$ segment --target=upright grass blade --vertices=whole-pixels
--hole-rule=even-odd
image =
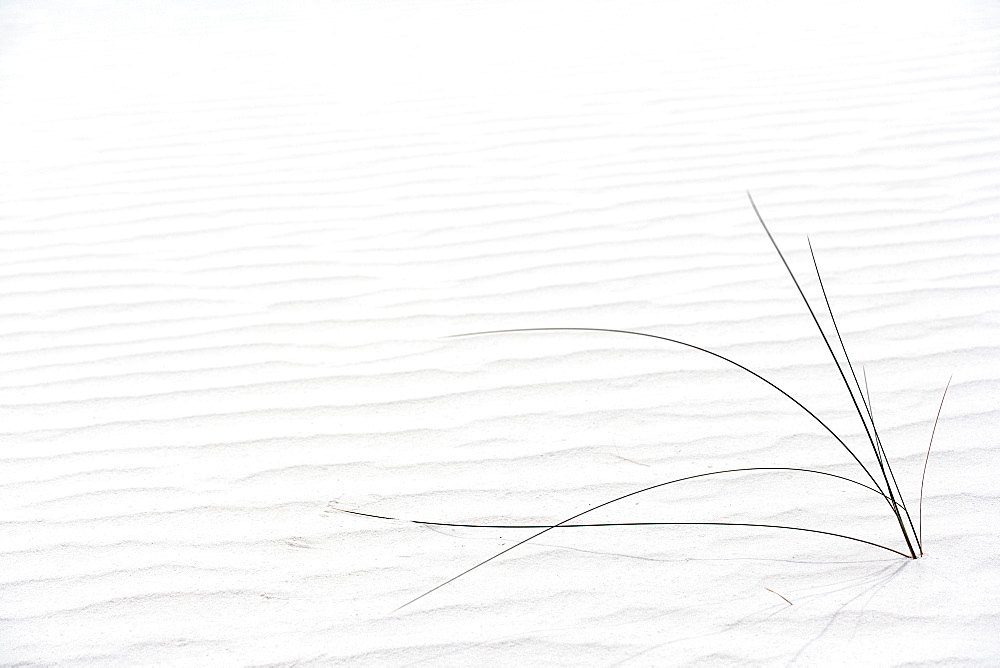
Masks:
[[[919,504],[918,510],[919,522],[919,533],[921,548],[921,556],[923,555],[922,546],[922,503],[924,492],[924,484],[929,457],[934,437],[941,413],[946,395],[953,377],[950,377],[943,394],[935,420],[932,431],[923,469],[921,481]]]
[[[908,555],[891,548],[880,544],[850,536],[814,529],[781,525],[742,523],[710,522],[662,522],[640,523],[611,523],[570,525],[571,522],[587,514],[622,500],[656,489],[682,482],[722,474],[768,470],[780,470],[806,472],[841,479],[863,487],[883,496],[882,491],[843,476],[815,470],[786,467],[750,467],[745,468],[717,471],[691,475],[652,485],[628,493],[590,507],[554,525],[482,525],[434,522],[418,520],[407,520],[418,524],[478,528],[541,528],[541,530],[496,553],[401,605],[391,612],[395,613],[505,554],[554,529],[589,526],[694,525],[737,526],[760,527],[801,531],[838,537],[878,547],[904,557]],[[396,520],[396,518],[352,511],[338,508],[341,512],[387,520]]]
[[[865,374],[865,391],[863,392],[852,363],[835,317],[829,300],[811,241],[807,236],[810,253],[821,292],[836,335],[852,378],[854,382],[853,388],[848,382],[848,388],[852,395],[855,387],[867,414],[875,441],[875,454],[880,464],[889,474],[897,496],[919,549],[920,541],[890,464],[875,423],[870,397],[867,392],[867,379]],[[859,410],[859,415],[864,423],[864,417]]]
[[[896,518],[910,553],[911,558],[917,558],[917,556],[897,505],[887,473],[874,438],[840,362],[808,299],[805,295],[795,275],[765,223],[749,191],[747,195],[758,219],[789,274],[820,333],[822,338],[832,357],[852,400],[877,460],[886,486],[886,492],[890,501],[890,506]]]
[[[885,462],[897,495],[899,498],[899,504],[907,518],[907,520],[917,544],[918,551],[921,549],[921,539],[913,522],[893,471],[889,463],[889,459],[881,442],[876,426],[874,418],[874,407],[870,395],[865,367],[863,366],[864,389],[867,409],[876,438],[876,442],[881,452],[881,456]]]
[[[852,363],[831,306],[825,287],[812,244],[808,236],[807,241],[819,285],[836,335],[855,386],[848,383],[848,390],[853,393],[856,387],[862,403],[865,407],[871,426],[871,430],[878,442],[878,434],[874,423],[872,410],[870,404],[870,397],[866,398],[866,394],[862,391]],[[876,457],[880,456],[877,450]],[[861,420],[864,421],[864,415]]]

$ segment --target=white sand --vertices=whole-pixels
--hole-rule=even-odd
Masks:
[[[805,10],[802,3],[422,2],[165,3],[8,1],[0,5],[0,425],[0,664],[334,665],[1000,665],[1000,450],[1000,150],[1000,7],[995,2],[850,4]],[[394,613],[390,611],[529,534],[517,529],[435,529],[338,513],[335,508],[446,522],[553,524],[605,500],[676,477],[749,466],[811,467],[865,481],[865,473],[821,426],[768,385],[708,355],[651,339],[582,332],[443,340],[445,334],[510,327],[572,326],[635,329],[705,345],[763,373],[815,411],[874,469],[857,416],[817,331],[746,200],[750,188],[808,294],[822,306],[805,239],[810,235],[850,354],[867,371],[877,424],[914,515],[927,441],[945,382],[954,374],[930,461],[923,512],[926,557],[915,561],[848,539],[773,529],[690,526],[556,529]],[[887,505],[870,491],[829,477],[774,472],[710,477],[641,494],[580,519],[598,522],[715,521],[799,525],[906,549]]]

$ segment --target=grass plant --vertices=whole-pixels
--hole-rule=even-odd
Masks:
[[[865,372],[862,368],[863,385],[859,380],[833,313],[812,244],[808,241],[811,259],[833,329],[834,345],[759,211],[751,195],[746,192],[753,210],[802,299],[837,369],[863,428],[866,445],[872,449],[877,467],[866,466],[856,453],[828,424],[796,398],[767,378],[727,356],[691,343],[655,334],[622,329],[577,327],[545,327],[490,330],[453,335],[449,338],[536,332],[590,332],[647,337],[696,350],[721,360],[760,380],[790,400],[828,432],[851,457],[867,479],[863,482],[817,469],[786,467],[748,467],[715,471],[677,478],[642,488],[592,506],[555,524],[547,525],[523,524],[469,524],[396,518],[339,508],[344,513],[383,520],[406,521],[421,525],[447,527],[538,530],[532,534],[468,568],[401,605],[397,611],[417,601],[515,549],[553,530],[600,527],[686,525],[768,528],[819,534],[862,543],[908,559],[923,557],[922,506],[927,468],[934,437],[951,379],[945,387],[932,429],[922,472],[916,525],[903,497],[876,426]],[[577,521],[587,514],[615,503],[662,487],[708,477],[764,471],[784,471],[816,476],[830,477],[865,488],[883,499],[901,534],[902,544],[897,548],[848,535],[807,527],[761,523],[719,522],[638,522],[590,523]]]

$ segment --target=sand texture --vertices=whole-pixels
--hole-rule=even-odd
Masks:
[[[12,0],[0,7],[0,665],[202,665],[987,666],[1000,664],[1000,8],[998,3],[500,2],[86,3]],[[945,385],[953,376],[930,456],[921,515],[925,557],[911,560],[890,506],[874,491],[832,476],[788,470],[726,472],[649,490],[579,517],[576,524],[709,522],[798,526],[862,539],[763,527],[668,524],[556,528],[409,604],[413,599],[539,530],[432,526],[347,514],[343,510],[444,523],[551,526],[601,503],[668,480],[735,468],[809,468],[870,485],[882,477],[849,394],[800,296],[749,204],[749,189],[825,328],[833,333],[809,253],[810,239],[834,313],[915,524],[927,444]],[[445,338],[451,334],[524,327],[610,328],[645,332],[706,347],[762,375],[801,404],[734,365],[693,348],[643,336],[579,331]]]

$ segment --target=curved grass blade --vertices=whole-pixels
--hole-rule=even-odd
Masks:
[[[808,469],[800,469],[780,467],[755,467],[709,472],[687,476],[656,484],[625,494],[593,506],[554,525],[545,525],[542,530],[500,551],[419,595],[392,611],[394,613],[404,608],[522,545],[554,529],[562,528],[582,516],[617,502],[655,489],[690,480],[728,473],[765,470],[778,470],[801,471],[838,478],[864,487],[883,496],[880,490],[839,475]],[[775,525],[757,525],[733,523],[692,522],[688,523],[652,523],[657,524],[725,525],[744,526],[756,526],[803,531],[835,536],[864,543],[887,550],[904,557],[908,555],[886,546],[844,535],[813,529]],[[364,515],[381,519],[397,519],[388,517],[343,510],[351,514]],[[415,521],[421,524],[449,525],[449,524]],[[492,528],[516,528],[512,526]],[[639,526],[645,523],[634,523]],[[451,525],[455,526],[470,526],[468,525]]]
[[[556,529],[651,526],[723,526],[765,528],[792,530],[843,538],[887,550],[903,557],[908,556],[899,551],[874,542],[838,533],[815,529],[785,525],[778,525],[758,523],[723,522],[706,521],[632,522],[576,523],[553,525],[512,524],[508,525],[476,524],[453,523],[408,519],[376,515],[343,509],[333,508],[338,511],[359,516],[392,521],[409,522],[417,525],[463,528],[504,529]],[[417,600],[417,599],[397,608],[394,612]]]
[[[536,328],[521,328],[492,330],[450,335],[443,338],[460,338],[495,334],[564,331],[582,331],[612,333],[646,337],[678,344],[710,355],[733,365],[759,379],[779,392],[794,403],[809,415],[837,440],[865,472],[875,486],[891,505],[888,497],[881,491],[880,486],[868,469],[842,439],[820,418],[811,410],[783,389],[762,375],[731,359],[708,349],[683,341],[663,336],[638,331],[603,328],[579,327],[540,327]]]
[[[924,484],[929,457],[934,437],[941,413],[946,395],[953,377],[950,377],[942,396],[941,400],[932,431],[923,469],[921,481],[919,504],[918,512],[919,518],[919,532],[921,547],[922,545],[922,504],[924,488]],[[922,546],[921,548],[921,556],[923,555]]]

